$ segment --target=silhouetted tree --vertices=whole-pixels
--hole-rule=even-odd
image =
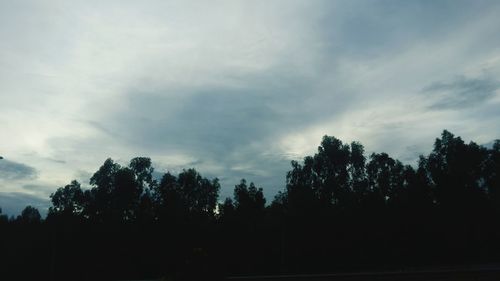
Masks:
[[[143,191],[142,187],[136,180],[135,173],[129,168],[124,167],[118,170],[114,176],[115,186],[111,193],[112,197],[111,204],[113,213],[117,214],[114,217],[119,220],[126,221],[132,221],[136,219],[141,196]]]
[[[176,177],[169,173],[165,174],[157,187],[154,188],[155,193],[155,197],[159,205],[160,213],[167,216],[173,215],[180,217],[191,216],[189,217],[206,218],[213,217],[215,213],[220,185],[217,178],[210,180],[201,176],[195,169],[184,170]]]
[[[155,184],[155,180],[153,179],[153,175],[154,169],[152,165],[151,159],[146,157],[136,157],[131,160],[129,166],[133,172],[136,180],[142,189],[148,188]]]
[[[95,174],[90,179],[90,184],[94,187],[89,191],[84,193],[87,202],[84,212],[88,216],[94,220],[102,222],[110,220],[113,216],[113,206],[112,201],[115,188],[115,178],[116,174],[121,168],[120,164],[115,163],[112,159],[108,158]]]
[[[436,139],[432,153],[428,157],[426,167],[431,179],[436,199],[438,204],[469,205],[471,199],[479,197],[486,189],[484,186],[485,180],[482,173],[487,154],[487,149],[479,146],[473,142],[467,145],[463,141],[460,137],[453,137],[455,136],[446,130],[442,132],[441,139]]]
[[[364,155],[364,146],[357,142],[351,142],[351,149],[349,171],[350,184],[352,189],[355,193],[358,200],[362,198],[367,195],[368,189],[368,184],[366,176],[366,158]]]
[[[318,198],[313,187],[317,181],[313,169],[314,159],[309,156],[304,158],[304,164],[302,165],[296,161],[291,161],[292,170],[287,172],[286,181],[286,192],[281,194],[287,198],[282,198],[281,202],[286,203],[286,207],[287,211],[298,215],[303,214],[309,214],[313,212],[313,210],[317,208],[317,204]]]
[[[370,161],[367,165],[367,173],[369,188],[377,199],[384,203],[392,199],[396,199],[397,195],[405,188],[404,175],[404,168],[401,162],[390,157],[385,153],[378,154],[374,153],[370,157]]]
[[[385,269],[428,265],[500,262],[500,140],[495,141],[490,149],[472,142],[468,143],[444,130],[429,154],[420,156],[417,167],[406,165],[384,153],[373,153],[367,159],[363,146],[357,142],[346,144],[334,137],[324,136],[316,153],[293,162],[286,176],[286,186],[267,207],[263,189],[243,179],[235,186],[233,197],[218,202],[219,180],[205,178],[194,169],[187,169],[176,175],[167,172],[157,182],[151,158],[134,157],[127,166],[121,166],[108,158],[90,179],[91,188],[83,191],[79,182],[74,181],[50,194],[51,205],[46,221],[35,207],[27,206],[17,218],[8,220],[0,211],[0,259],[2,277],[15,273],[26,279],[66,280],[69,276],[76,280],[97,280],[152,279],[168,273],[178,280],[213,278],[220,269],[228,274],[262,274]]]
[[[406,181],[408,185],[408,203],[410,208],[416,209],[420,208],[428,209],[432,207],[434,203],[433,193],[431,191],[431,183],[430,176],[426,169],[427,164],[427,160],[422,154],[419,158],[418,167],[416,171],[412,167],[407,167],[405,173]]]
[[[254,220],[262,216],[265,208],[266,201],[264,197],[262,188],[257,188],[252,181],[248,187],[245,179],[242,179],[239,184],[235,186],[234,191],[234,203],[235,209],[239,216],[243,219],[250,219]]]
[[[178,185],[176,177],[168,172],[163,175],[163,176],[159,184],[154,189],[153,197],[156,203],[156,211],[161,220],[171,216],[183,216],[184,210],[181,193],[180,187]]]
[[[339,204],[344,203],[352,189],[349,186],[349,175],[348,171],[350,158],[350,150],[349,145],[343,143],[338,138],[325,136],[318,148],[318,152],[314,157],[313,171],[317,177],[316,182],[314,187],[317,195],[323,204]]]
[[[153,177],[154,170],[151,159],[146,157],[136,157],[131,160],[129,166],[135,175],[135,180],[138,185],[138,192],[142,192],[139,196],[139,201],[136,212],[136,216],[142,221],[151,221],[155,218],[153,197],[151,193],[157,185],[156,181]]]
[[[210,216],[214,214],[218,196],[218,193],[220,189],[220,185],[217,178],[211,180],[204,178],[194,169],[190,169],[182,171],[178,176],[178,185],[181,191],[181,198],[190,213],[203,214]]]
[[[486,163],[485,166],[485,183],[488,188],[488,193],[498,210],[500,210],[500,140],[496,140],[490,150],[488,150]]]
[[[230,198],[226,198],[223,203],[218,205],[218,217],[223,220],[223,223],[227,223],[227,221],[233,221],[235,218],[235,207],[232,199]]]
[[[9,220],[7,215],[2,213],[2,208],[0,208],[0,226],[5,225],[7,224]]]
[[[22,223],[33,224],[37,224],[41,222],[41,216],[37,208],[29,205],[22,210],[21,215],[17,217],[17,221]]]
[[[81,214],[83,210],[84,206],[84,194],[78,181],[74,180],[69,184],[64,187],[58,188],[56,192],[51,194],[50,197],[53,206],[49,208],[49,217],[54,216],[61,216],[68,217],[77,216]]]

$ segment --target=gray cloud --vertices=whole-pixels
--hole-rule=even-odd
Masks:
[[[179,171],[183,168],[195,167],[207,176],[219,177],[230,194],[233,186],[243,177],[266,186],[270,196],[284,185],[284,175],[289,166],[290,159],[284,151],[269,152],[270,147],[278,142],[281,136],[291,131],[298,131],[323,118],[330,118],[342,113],[352,101],[339,95],[324,96],[320,101],[313,98],[316,93],[313,89],[319,81],[308,77],[295,77],[296,73],[284,74],[279,68],[269,71],[272,78],[262,75],[241,78],[240,84],[237,88],[225,87],[189,88],[174,94],[169,94],[167,89],[154,92],[132,92],[125,97],[126,104],[134,105],[116,111],[105,118],[99,123],[95,121],[96,129],[108,135],[118,142],[134,147],[147,148],[154,161],[154,155],[179,153],[191,156],[194,160],[187,161],[180,166],[167,163],[161,163],[174,171]]]
[[[23,189],[31,194],[35,194],[40,197],[43,198],[49,198],[50,194],[51,194],[56,191],[57,187],[51,186],[53,185],[32,184],[26,184],[22,186]]]
[[[365,1],[342,1],[338,2],[328,1],[322,7],[325,13],[318,24],[323,24],[317,28],[327,37],[332,39],[328,45],[333,53],[341,53],[342,57],[346,56],[370,60],[384,55],[391,52],[398,52],[402,49],[408,49],[420,44],[430,45],[434,42],[442,40],[444,35],[451,35],[464,31],[460,27],[473,23],[478,18],[485,15],[485,10],[496,10],[500,4],[496,1],[478,1],[456,0],[428,1],[424,0],[397,2],[389,0]],[[498,42],[498,39],[491,37],[491,41]]]
[[[500,88],[500,82],[489,78],[468,78],[464,76],[459,76],[448,82],[436,82],[424,88],[423,92],[432,100],[432,104],[430,107],[433,109],[452,109],[476,106],[486,101],[494,96],[496,91]]]
[[[14,216],[19,215],[24,208],[28,205],[35,207],[39,210],[42,216],[46,216],[48,211],[49,203],[48,197],[47,199],[32,195],[20,192],[0,192],[0,206],[2,209],[2,213],[9,215],[9,216],[13,215]]]
[[[3,180],[10,180],[8,181],[18,180],[33,179],[37,177],[37,170],[34,168],[25,164],[12,161],[3,158],[0,162],[0,179]]]

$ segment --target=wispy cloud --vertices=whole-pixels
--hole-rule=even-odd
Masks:
[[[464,76],[459,76],[450,81],[442,82],[435,82],[423,89],[423,91],[432,102],[429,108],[436,109],[451,109],[475,106],[488,100],[495,96],[496,92],[500,87],[500,82],[491,78],[468,78]]]

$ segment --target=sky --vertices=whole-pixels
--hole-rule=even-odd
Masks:
[[[345,142],[360,141],[368,152],[386,152],[408,164],[415,164],[419,154],[429,154],[435,139],[445,128],[467,141],[487,144],[500,137],[500,1],[429,0],[425,1],[317,1],[313,0],[255,1],[56,1],[0,0],[0,156],[0,206],[6,214],[17,214],[28,203],[46,212],[51,192],[77,178],[88,189],[90,177],[109,156],[124,166],[135,156],[151,157],[157,172],[178,172],[194,166],[203,176],[222,180],[221,198],[232,195],[233,186],[243,177],[264,188],[268,201],[283,187],[291,162],[315,153],[323,135],[335,136]]]

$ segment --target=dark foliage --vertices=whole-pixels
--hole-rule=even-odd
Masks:
[[[262,189],[243,179],[234,187],[234,196],[220,202],[218,197],[220,186],[218,179],[207,179],[193,169],[187,169],[176,175],[166,172],[159,181],[154,178],[154,171],[150,158],[133,158],[128,166],[121,166],[108,158],[90,179],[91,189],[84,190],[76,180],[58,189],[50,197],[52,205],[44,221],[35,207],[27,206],[19,217],[9,219],[0,213],[0,262],[3,276],[10,276],[14,279],[61,280],[115,280],[167,276],[175,280],[202,280],[220,278],[225,275],[295,273],[393,269],[409,267],[500,262],[500,141],[496,141],[491,149],[473,143],[467,143],[445,130],[429,155],[420,157],[417,167],[406,165],[384,153],[373,153],[366,159],[361,143],[347,144],[333,137],[325,136],[315,155],[305,157],[302,162],[292,161],[285,188],[267,205]]]

